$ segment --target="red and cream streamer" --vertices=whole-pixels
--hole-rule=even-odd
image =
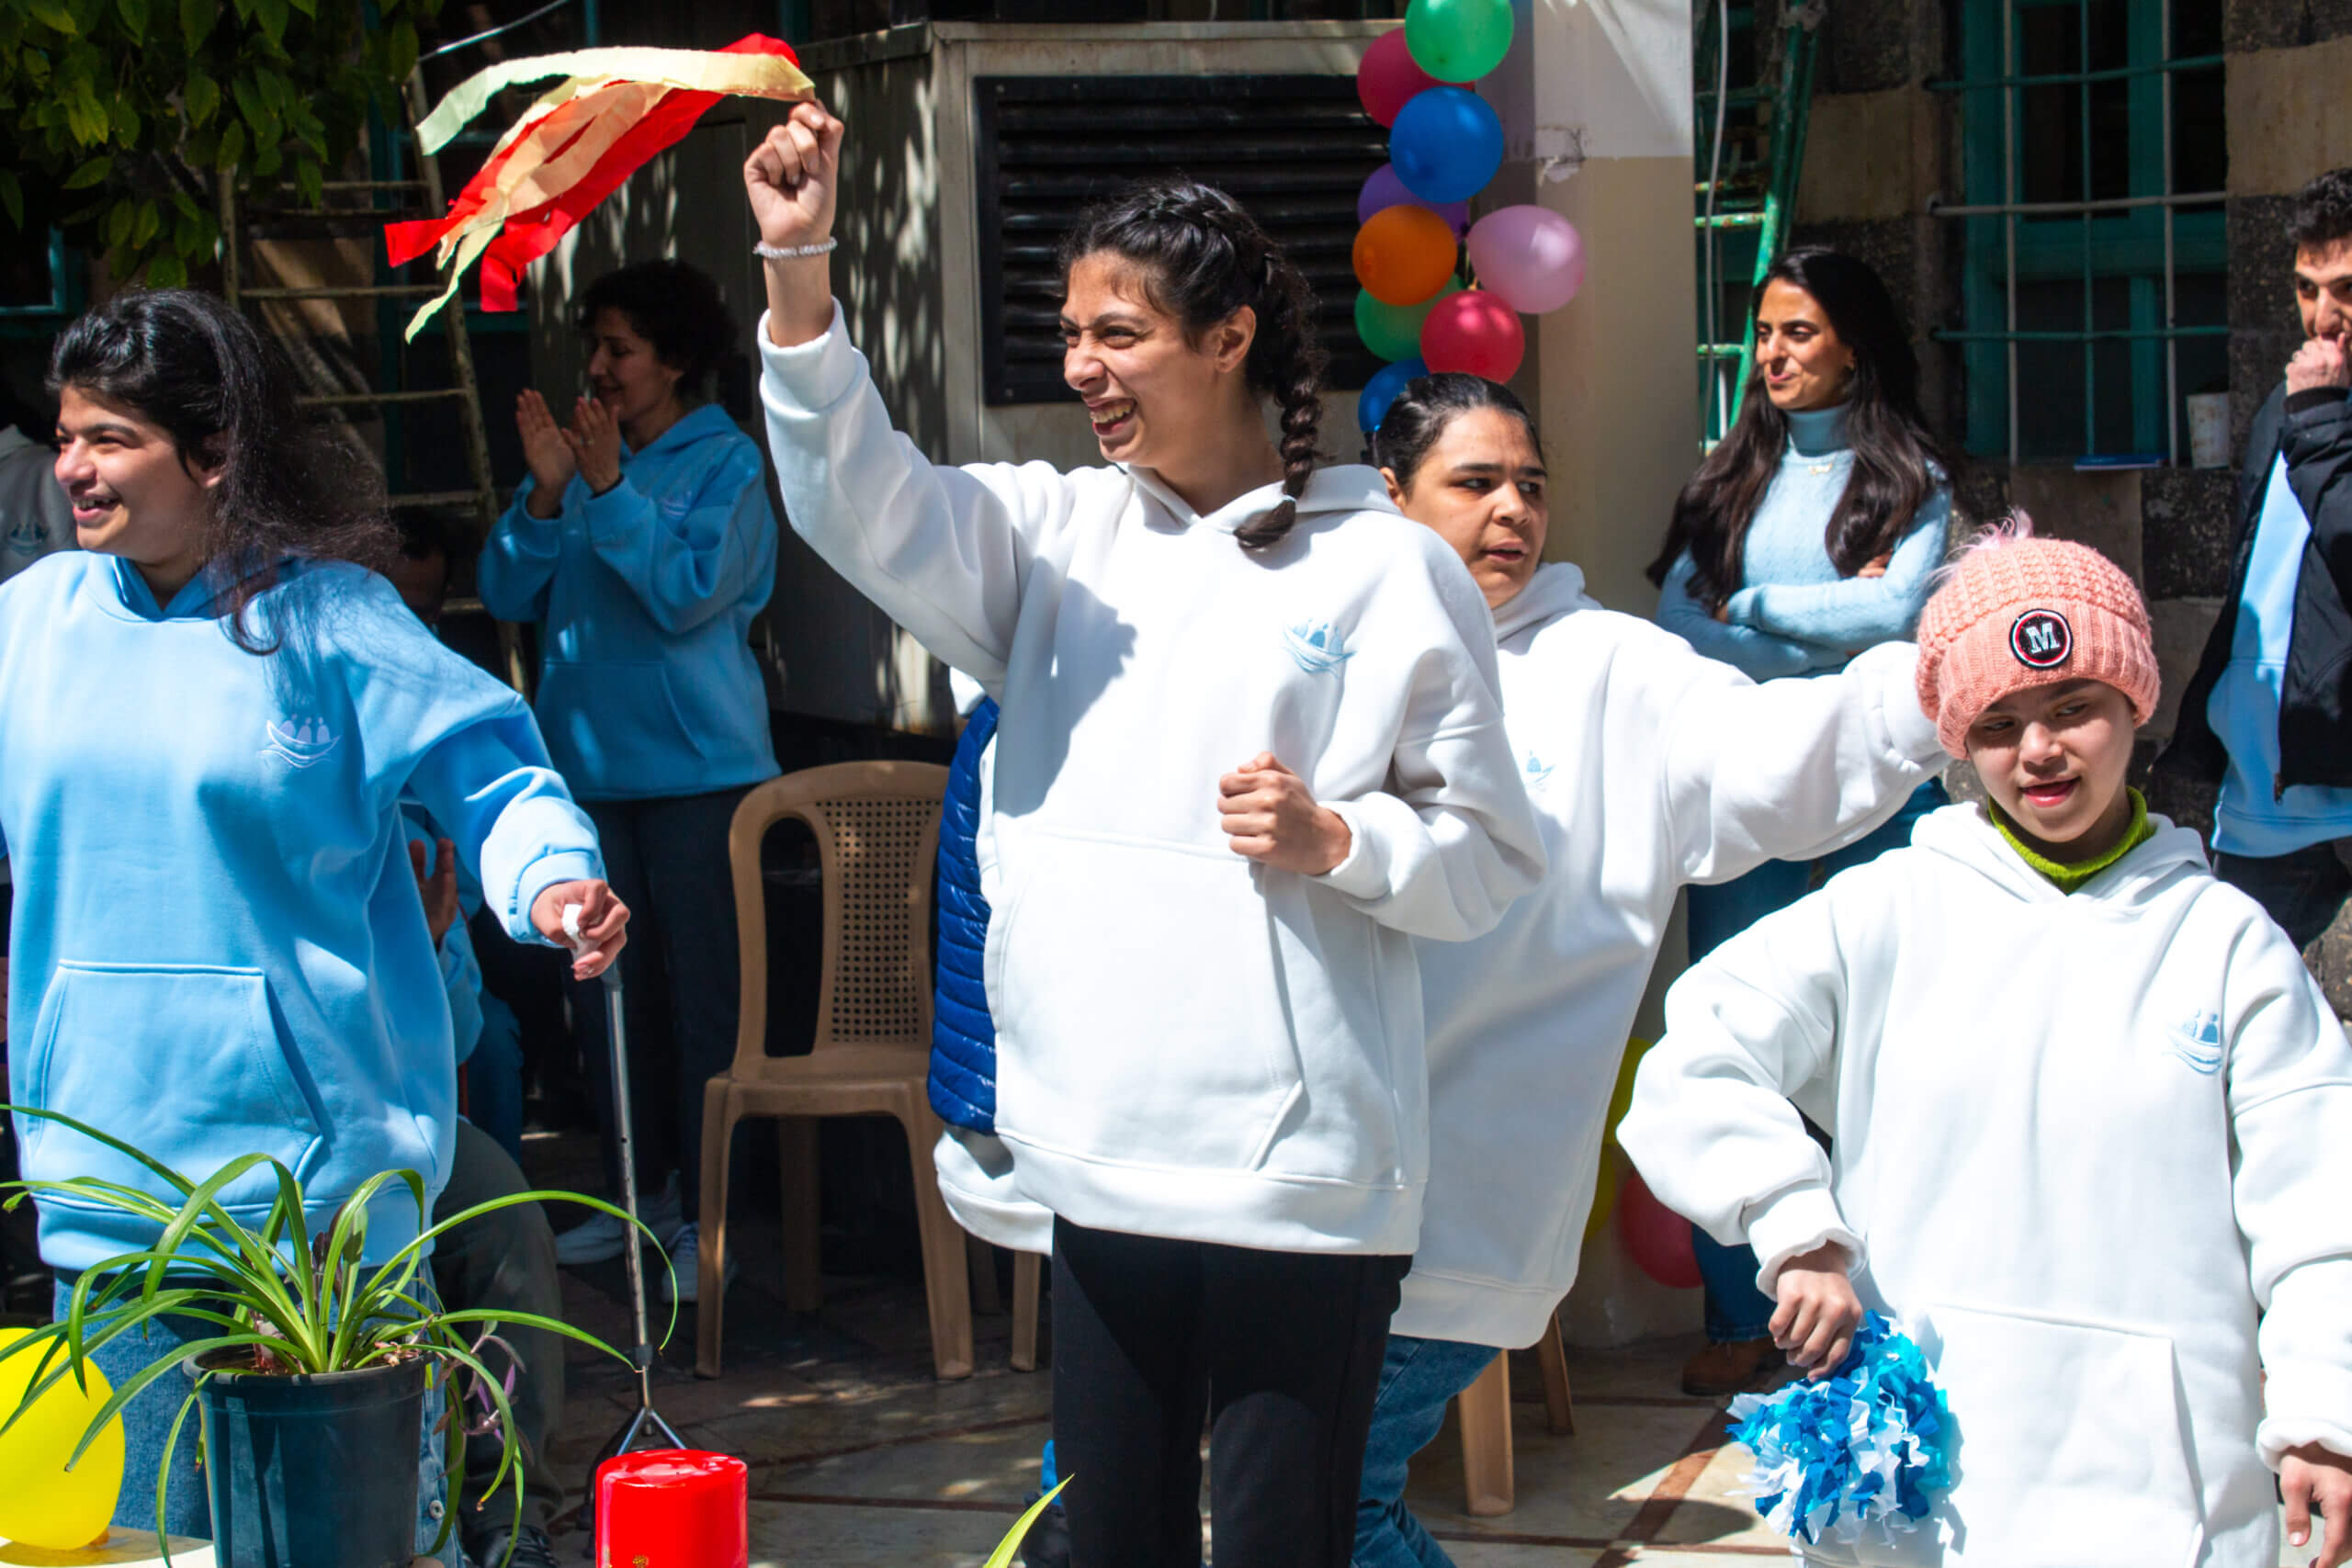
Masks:
[[[812,91],[789,44],[753,33],[718,51],[625,48],[597,49],[506,62],[477,73],[451,92],[417,128],[421,148],[430,155],[486,108],[492,95],[509,85],[562,75],[503,137],[444,218],[388,224],[385,234],[390,263],[396,266],[432,252],[447,276],[444,292],[416,313],[405,333],[410,340],[454,297],[466,269],[480,261],[482,309],[514,310],[521,275],[637,169],[684,137],[699,117],[725,95],[795,100]]]

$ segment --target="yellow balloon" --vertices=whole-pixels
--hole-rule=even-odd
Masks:
[[[1615,1201],[1620,1184],[1620,1155],[1613,1145],[1604,1145],[1600,1152],[1596,1191],[1584,1230],[1584,1240],[1589,1243],[1607,1223]]]
[[[89,1546],[106,1537],[124,1477],[125,1450],[121,1418],[112,1419],[76,1464],[69,1472],[65,1464],[93,1418],[111,1395],[110,1386],[95,1364],[86,1366],[87,1393],[68,1378],[52,1386],[0,1439],[0,1539],[37,1547],[68,1550]],[[35,1348],[0,1360],[0,1421],[15,1412],[31,1383],[43,1352]],[[0,1330],[0,1349],[32,1332],[22,1328]]]
[[[1642,1059],[1653,1043],[1634,1037],[1627,1043],[1608,1109],[1605,1126],[1605,1141],[1612,1146],[1617,1143],[1617,1129],[1630,1108],[1635,1076]]]

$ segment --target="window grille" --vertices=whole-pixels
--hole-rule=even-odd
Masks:
[[[1241,202],[1306,276],[1317,294],[1320,339],[1330,357],[1325,384],[1340,390],[1360,388],[1379,365],[1354,333],[1352,252],[1360,186],[1386,158],[1386,133],[1363,113],[1351,75],[1214,75],[1210,76],[980,77],[974,81],[983,389],[989,405],[1073,400],[1063,378],[1056,247],[1088,205],[1141,176],[1179,172],[1216,186]]]
[[[1932,334],[1959,346],[1966,374],[1968,448],[2019,460],[2069,457],[2128,463],[2177,462],[2184,444],[2186,396],[2226,383],[2226,169],[2219,0],[1971,0],[1962,12],[1962,76],[1928,85],[1962,95],[1964,200],[1930,203],[1933,215],[1962,224],[1962,327]]]

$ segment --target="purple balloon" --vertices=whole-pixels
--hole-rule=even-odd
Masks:
[[[1458,237],[1467,232],[1471,227],[1468,200],[1435,204],[1412,194],[1396,174],[1393,164],[1383,164],[1366,181],[1361,190],[1357,211],[1360,224],[1368,221],[1374,213],[1393,206],[1408,204],[1430,209],[1447,220]]]
[[[1481,219],[1468,236],[1468,256],[1481,287],[1495,292],[1519,311],[1537,315],[1560,308],[1575,296],[1584,279],[1586,264],[1581,236],[1567,220],[1540,206],[1519,205],[1498,209]]]

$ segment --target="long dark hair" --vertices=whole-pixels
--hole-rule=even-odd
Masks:
[[[1851,477],[1824,531],[1826,549],[1841,577],[1849,577],[1893,547],[1938,484],[1941,452],[1917,405],[1917,364],[1898,310],[1879,275],[1864,263],[1825,247],[1793,249],[1768,270],[1763,284],[1785,283],[1814,297],[1855,359],[1844,431],[1853,455]],[[1783,457],[1788,419],[1766,394],[1760,365],[1749,380],[1739,417],[1678,496],[1664,548],[1647,572],[1659,584],[1686,549],[1692,558],[1691,595],[1711,609],[1720,607],[1742,584],[1746,533]]]
[[[1087,213],[1061,244],[1057,262],[1065,288],[1076,262],[1091,254],[1113,253],[1144,269],[1151,302],[1179,321],[1189,337],[1196,338],[1246,305],[1256,313],[1256,330],[1244,367],[1248,387],[1280,405],[1284,502],[1237,531],[1237,541],[1248,551],[1269,549],[1287,535],[1317,459],[1325,355],[1316,335],[1316,304],[1312,288],[1254,220],[1230,197],[1215,187],[1183,177],[1142,182]]]
[[[1374,465],[1394,472],[1399,489],[1409,489],[1417,470],[1453,421],[1464,413],[1490,408],[1512,416],[1521,423],[1541,463],[1543,457],[1540,436],[1533,419],[1522,402],[1507,387],[1469,373],[1443,372],[1414,378],[1392,401],[1373,438]]]
[[[398,537],[383,510],[381,477],[359,452],[300,417],[290,371],[251,323],[220,299],[190,289],[130,290],[80,317],[55,341],[47,382],[52,396],[69,387],[151,421],[171,435],[183,468],[220,466],[201,537],[207,570],[218,583],[231,637],[250,653],[274,652],[245,627],[243,611],[277,581],[277,564],[288,557],[345,560],[379,570],[397,554]]]

